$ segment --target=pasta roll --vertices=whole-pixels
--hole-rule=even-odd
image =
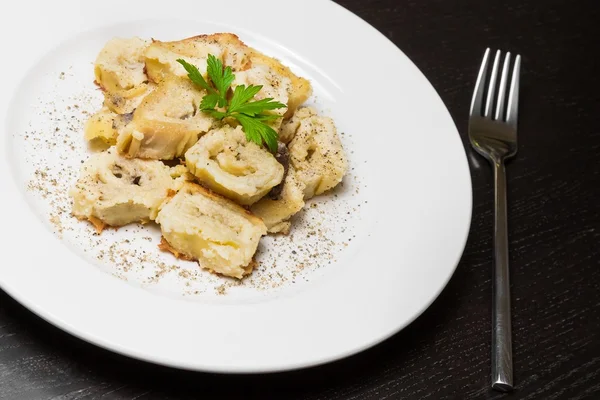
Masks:
[[[182,58],[196,66],[202,75],[206,77],[207,59],[210,53],[222,61],[224,65],[231,67],[236,75],[234,86],[242,84],[264,85],[260,95],[273,98],[288,105],[287,109],[278,110],[288,119],[299,106],[307,100],[312,93],[312,87],[309,81],[296,75],[286,66],[276,59],[268,56],[248,46],[235,35],[228,33],[217,33],[217,34],[197,36],[178,41],[167,42],[155,41],[145,50],[146,71],[150,80],[157,83],[172,75],[186,78],[187,72],[176,60]]]
[[[135,111],[132,123],[118,136],[117,145],[120,152],[128,157],[168,160],[181,156],[197,141],[199,136],[209,130],[213,123],[214,119],[198,109],[204,93],[196,88],[192,82],[187,79],[175,77],[170,77],[162,82],[151,94],[147,96]]]
[[[229,200],[211,192],[197,184],[185,183],[180,191],[161,206],[157,221],[161,227],[163,238],[162,249],[169,251],[181,258],[198,261],[201,267],[226,276],[240,279],[251,272],[255,264],[253,259],[261,237],[266,234],[266,228],[263,222],[243,208]]]
[[[199,69],[200,73],[206,76],[206,67],[208,55],[211,54],[220,59],[227,65],[236,70],[241,69],[247,62],[246,52],[248,48],[239,39],[236,35],[225,33],[207,35],[201,35],[177,41],[168,42],[154,41],[146,50],[144,55],[148,77],[154,82],[160,82],[172,75],[186,78],[187,72],[176,60],[182,58]]]
[[[291,162],[297,172],[299,180],[305,185],[304,194],[305,200],[321,194],[337,186],[342,180],[348,169],[348,162],[334,123],[330,117],[312,116],[302,120],[294,138],[289,145],[290,156]]]
[[[150,42],[136,37],[130,38],[115,38],[109,41],[101,51],[97,57],[94,68],[96,83],[103,89],[105,97],[105,105],[113,111],[120,114],[132,112],[139,104],[143,98],[153,88],[148,83],[148,79],[145,72],[145,64],[144,53]]]
[[[243,205],[249,205],[256,202],[282,181],[284,172],[284,168],[271,153],[254,143],[247,141],[244,133],[241,127],[233,128],[226,125],[206,134],[191,148],[185,154],[186,164],[192,174],[196,176],[201,183],[214,191]]]
[[[136,159],[131,160],[119,156],[113,147],[104,152],[94,154],[82,165],[79,179],[71,189],[69,194],[73,199],[73,206],[72,213],[80,219],[86,219],[92,222],[100,230],[105,226],[112,226],[116,227],[136,222],[147,222],[155,219],[160,205],[167,197],[169,192],[180,187],[184,179],[173,179],[170,168],[159,161],[148,161]],[[177,170],[176,175],[180,174]]]

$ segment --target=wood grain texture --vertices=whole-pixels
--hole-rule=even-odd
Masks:
[[[78,340],[47,324],[0,291],[0,399],[118,399],[275,398],[298,399],[536,399],[553,400],[600,399],[600,64],[596,57],[600,35],[600,7],[595,0],[507,0],[500,2],[473,0],[338,0],[340,4],[358,14],[398,45],[431,81],[450,110],[465,142],[469,101],[481,56],[487,46],[520,53],[523,58],[519,154],[508,166],[509,218],[513,306],[513,333],[516,392],[507,395],[489,391],[493,187],[490,167],[467,147],[473,175],[474,216],[468,245],[456,274],[434,305],[407,329],[377,347],[342,361],[309,370],[264,376],[226,376],[183,372],[130,360]]]

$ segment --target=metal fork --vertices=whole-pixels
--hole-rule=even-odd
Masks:
[[[513,387],[512,345],[511,330],[509,269],[506,192],[505,160],[515,155],[517,151],[517,122],[521,57],[517,54],[514,64],[507,101],[506,97],[511,59],[509,52],[505,56],[499,84],[497,82],[498,72],[502,53],[498,49],[493,63],[486,96],[486,84],[489,66],[490,52],[489,47],[485,52],[476,83],[470,109],[469,134],[470,141],[475,150],[491,162],[494,171],[495,191],[494,268],[493,282],[492,373],[492,388],[501,391],[511,391]],[[498,94],[496,98],[496,87],[498,87]]]

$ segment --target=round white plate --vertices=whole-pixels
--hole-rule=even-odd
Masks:
[[[74,0],[12,2],[12,10],[1,15],[4,59],[0,66],[4,86],[0,92],[2,122],[0,184],[3,225],[0,233],[4,259],[0,264],[0,287],[35,313],[73,335],[108,349],[143,360],[186,369],[222,372],[263,372],[289,370],[328,362],[359,352],[393,335],[420,315],[439,294],[455,270],[465,244],[471,217],[471,180],[464,149],[450,115],[429,82],[400,50],[364,21],[330,1],[229,0],[225,2],[103,0],[102,5]],[[168,41],[213,32],[233,32],[250,45],[276,57],[313,82],[315,94],[312,104],[335,119],[352,167],[342,186],[328,195],[310,202],[306,210],[298,217],[290,237],[264,238],[260,251],[261,267],[241,284],[205,273],[196,264],[177,261],[157,249],[160,233],[155,227],[132,227],[95,235],[89,224],[72,219],[67,191],[76,179],[81,162],[89,156],[81,131],[87,114],[100,108],[101,96],[93,84],[93,61],[104,43],[115,36],[138,36]]]

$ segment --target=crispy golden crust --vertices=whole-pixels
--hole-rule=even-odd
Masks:
[[[100,235],[104,231],[108,229],[111,229],[118,230],[119,227],[115,227],[107,224],[97,218],[92,216],[92,217],[87,218],[83,217],[75,216],[78,220],[90,223],[94,228],[96,231],[96,233]]]
[[[161,251],[166,252],[172,253],[176,258],[187,261],[198,261],[186,255],[179,252],[172,247],[164,237],[161,237],[161,241],[158,247]]]
[[[106,93],[107,91],[97,79],[94,79],[93,84],[94,82],[94,85],[98,87],[98,88],[101,92]]]
[[[195,57],[200,57],[195,61],[200,62],[200,59],[207,57],[206,50],[212,47],[218,56],[228,60],[236,71],[245,68],[248,63],[247,53],[249,48],[241,41],[237,35],[229,33],[216,33],[211,35],[202,34],[174,41],[162,41],[153,39],[145,54],[146,73],[149,79],[153,82],[157,83],[165,79],[165,77],[173,73],[174,61],[173,54],[186,58],[190,58],[193,64]]]
[[[214,43],[215,44],[221,44],[229,42],[231,44],[248,47],[236,34],[224,32],[218,32],[220,33],[206,34],[202,34],[189,37],[175,41],[167,42],[172,44],[179,43],[184,43],[190,41],[202,40]],[[153,39],[152,40],[153,43],[166,43],[161,41]]]
[[[93,217],[89,217],[88,220],[95,228],[97,233],[100,234],[102,233],[107,226],[104,222],[97,218],[92,216]]]

